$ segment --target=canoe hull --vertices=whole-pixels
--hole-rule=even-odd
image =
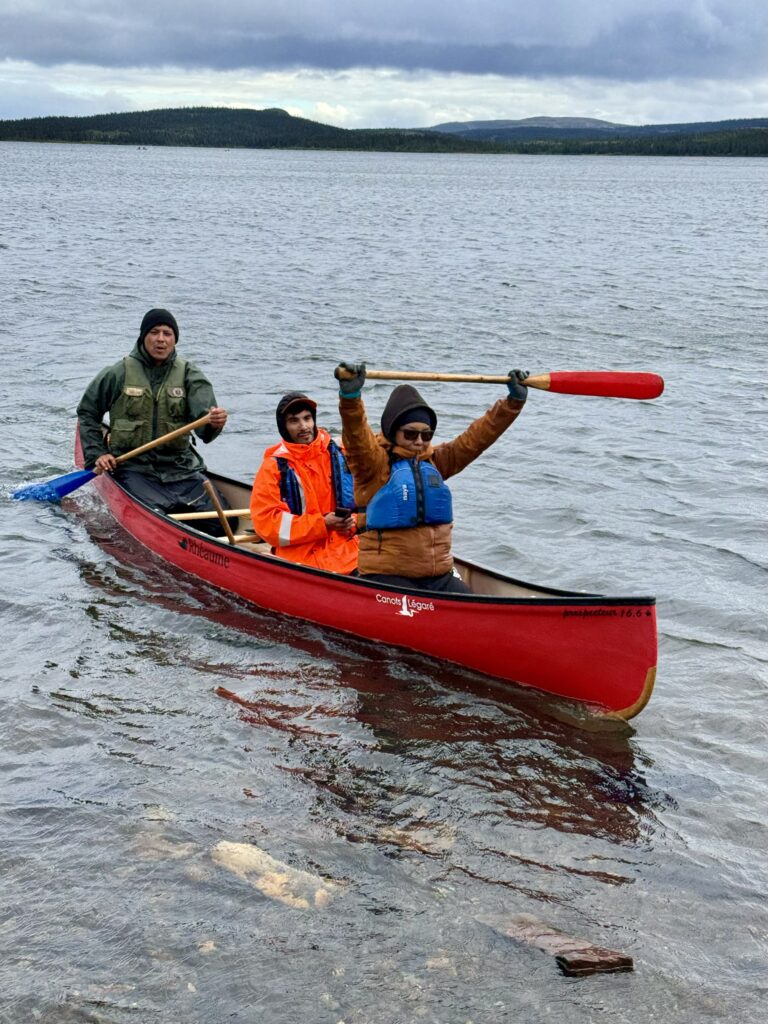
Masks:
[[[537,588],[535,597],[508,597],[449,595],[408,592],[331,574],[237,547],[156,513],[133,498],[105,474],[93,482],[118,522],[143,545],[181,570],[263,608],[382,643],[412,650],[482,673],[504,683],[528,686],[574,701],[594,705],[594,711],[627,719],[637,714],[649,700],[655,677],[657,639],[654,599],[608,597]]]

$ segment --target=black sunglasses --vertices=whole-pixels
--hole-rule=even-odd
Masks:
[[[431,441],[434,435],[434,431],[430,429],[422,430],[402,428],[403,437],[407,440],[412,442],[417,440],[420,438],[427,442]]]

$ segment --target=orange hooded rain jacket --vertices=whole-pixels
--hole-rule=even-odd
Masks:
[[[266,450],[252,488],[250,508],[254,530],[271,545],[275,554],[294,562],[337,573],[348,574],[357,568],[358,550],[357,537],[346,537],[343,533],[327,529],[323,516],[336,508],[331,473],[331,459],[328,449],[330,434],[319,427],[316,438],[308,445],[282,441]],[[304,499],[303,514],[293,514],[280,494],[280,471],[277,458],[285,458],[296,474]]]

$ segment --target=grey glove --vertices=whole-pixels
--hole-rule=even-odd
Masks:
[[[517,369],[509,371],[509,381],[507,385],[510,398],[520,402],[525,402],[528,395],[528,389],[523,383],[530,375],[528,371],[524,371]]]
[[[366,379],[366,363],[352,363],[342,362],[334,369],[334,375],[339,382],[339,393],[341,397],[352,398],[359,398]]]

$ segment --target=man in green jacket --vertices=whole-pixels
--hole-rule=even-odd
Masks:
[[[136,344],[129,355],[101,371],[88,386],[77,408],[80,436],[86,468],[92,468],[97,473],[110,472],[134,496],[163,512],[208,510],[212,506],[203,486],[206,468],[188,434],[120,464],[115,458],[210,412],[210,423],[196,431],[201,441],[208,443],[218,436],[227,421],[227,410],[218,406],[210,382],[194,364],[177,355],[178,325],[173,315],[165,309],[154,308],[145,313]],[[105,438],[102,425],[105,413],[109,413],[109,434]],[[219,523],[214,523],[210,532],[218,532]]]

